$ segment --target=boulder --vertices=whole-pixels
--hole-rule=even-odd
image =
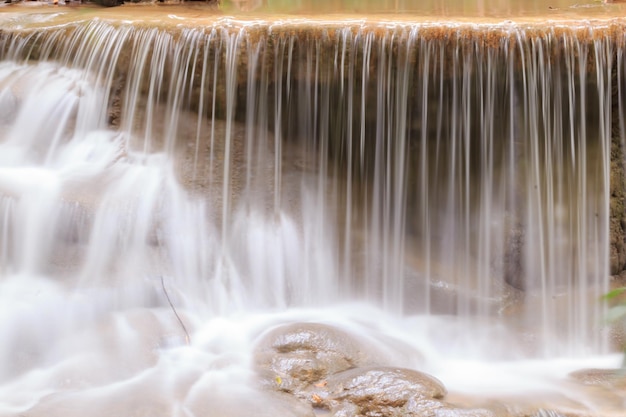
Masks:
[[[493,410],[489,408],[462,408],[437,399],[433,399],[414,396],[407,401],[403,406],[399,407],[377,403],[364,407],[360,407],[356,404],[345,402],[340,404],[332,409],[329,414],[333,417],[512,417],[509,412],[502,410]]]
[[[260,376],[262,385],[269,388],[292,393],[298,396],[302,396],[302,390],[308,386],[336,373],[357,367],[377,364],[386,362],[386,355],[373,348],[367,347],[367,342],[359,337],[341,329],[329,325],[314,323],[295,323],[281,326],[271,330],[260,338],[256,345],[254,362],[257,372]]]
[[[343,416],[360,415],[372,416],[377,415],[391,416],[396,415],[410,415],[412,409],[425,408],[432,409],[441,408],[443,403],[434,400],[442,399],[446,394],[446,390],[442,383],[430,375],[417,371],[403,368],[391,367],[366,367],[352,369],[329,376],[328,379],[314,385],[308,391],[308,399],[317,407],[329,409],[333,415]]]

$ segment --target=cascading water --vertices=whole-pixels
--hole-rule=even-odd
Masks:
[[[623,96],[623,36],[612,27],[539,30],[511,24],[483,27],[359,21],[340,24],[221,19],[203,27],[190,25],[156,27],[94,20],[30,31],[11,27],[0,38],[0,415],[74,415],[89,406],[104,415],[131,409],[150,415],[220,415],[233,401],[252,396],[271,402],[257,391],[249,365],[255,337],[278,323],[298,321],[326,322],[352,329],[388,350],[395,364],[423,369],[441,377],[450,389],[483,386],[461,374],[472,367],[463,360],[500,361],[605,354],[608,348],[602,328],[603,308],[597,299],[608,289],[611,152],[616,107]],[[536,389],[545,376],[566,372],[544,364],[537,380],[524,380]],[[510,386],[507,377],[492,384],[490,372],[484,371],[484,387]]]

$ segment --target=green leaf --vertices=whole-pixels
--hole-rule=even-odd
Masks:
[[[621,287],[612,290],[606,294],[602,297],[605,300],[611,300],[626,292],[626,287]]]
[[[606,317],[608,322],[613,322],[617,321],[626,317],[626,305],[619,305],[612,307],[608,310],[607,315]]]

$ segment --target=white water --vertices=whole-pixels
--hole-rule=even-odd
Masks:
[[[457,45],[450,62],[444,55],[450,44],[420,36],[420,26],[388,30],[379,40],[370,32],[337,31],[327,55],[320,40],[309,43],[282,36],[253,42],[245,28],[181,31],[179,38],[162,31],[96,23],[78,27],[66,40],[61,30],[42,37],[40,63],[21,60],[28,36],[4,42],[0,73],[0,411],[7,415],[82,415],[86,407],[103,416],[139,410],[147,415],[200,415],[247,404],[241,398],[257,398],[251,407],[269,408],[272,400],[257,391],[250,363],[254,340],[273,325],[295,321],[325,322],[345,327],[388,350],[392,363],[424,370],[440,378],[450,391],[509,395],[524,390],[556,393],[580,402],[577,391],[561,385],[568,372],[585,367],[618,366],[619,356],[607,356],[601,330],[602,306],[594,301],[605,291],[608,274],[608,151],[610,120],[606,106],[585,122],[587,94],[602,105],[610,89],[610,63],[601,62],[590,91],[580,50],[591,47],[563,34],[564,42],[575,42],[552,64],[544,46],[557,35],[529,40],[519,30],[512,45],[493,50],[479,44]],[[524,303],[512,297],[501,267],[509,222],[524,224],[527,248],[519,261],[530,284]],[[128,64],[118,128],[107,125],[107,107],[118,61]],[[167,300],[168,295],[189,332],[190,342]],[[593,44],[601,61],[608,41]],[[248,84],[236,90],[241,66]],[[421,64],[416,74],[409,65],[414,58]],[[386,54],[397,42],[399,54]],[[274,59],[270,71],[261,63]]]

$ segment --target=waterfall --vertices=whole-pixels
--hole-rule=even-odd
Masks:
[[[365,305],[392,321],[410,317],[458,318],[463,322],[453,331],[460,340],[474,341],[487,321],[517,335],[513,343],[486,353],[481,339],[476,354],[545,357],[607,353],[601,297],[608,289],[611,249],[611,152],[615,125],[623,126],[623,114],[614,110],[623,95],[624,36],[613,27],[539,27],[505,23],[494,25],[348,22],[311,25],[301,21],[218,20],[206,26],[161,27],[96,19],[41,29],[0,30],[0,344],[0,380],[14,397],[5,408],[19,411],[58,388],[31,380],[34,371],[61,367],[80,352],[86,360],[106,336],[73,345],[69,342],[104,322],[104,334],[114,333],[112,344],[138,339],[130,327],[164,328],[180,344],[181,332],[170,306],[193,328],[210,327],[191,335],[199,343],[215,343],[228,328],[221,320],[286,312],[316,311],[325,318],[338,306]],[[129,378],[143,365],[135,364],[128,370],[109,371],[103,381]],[[259,322],[251,317],[245,324],[258,333]],[[31,399],[19,394],[27,386]]]

